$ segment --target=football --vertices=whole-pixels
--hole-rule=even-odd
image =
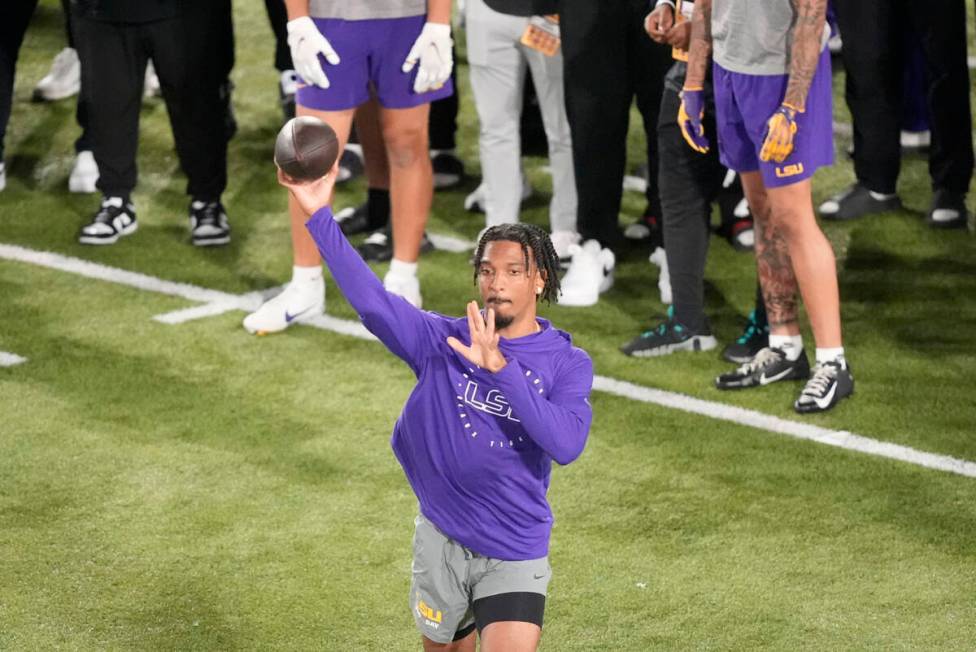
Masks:
[[[311,181],[325,176],[333,166],[338,156],[338,138],[331,127],[317,118],[309,116],[299,116],[288,121],[279,132],[276,139],[274,155],[275,164],[289,177],[298,181]]]

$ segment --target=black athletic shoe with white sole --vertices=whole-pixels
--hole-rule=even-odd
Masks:
[[[134,233],[138,228],[134,206],[131,202],[125,200],[121,197],[104,197],[100,207],[93,217],[90,223],[82,227],[79,233],[78,239],[80,243],[92,245],[107,245],[114,244],[119,238]]]
[[[624,354],[636,357],[655,357],[665,355],[684,350],[691,351],[707,351],[715,348],[717,344],[715,337],[709,332],[694,333],[671,318],[660,324],[655,328],[642,333],[630,342],[619,348]]]
[[[828,410],[835,406],[839,401],[852,395],[854,388],[854,378],[847,364],[838,360],[816,364],[809,380],[794,404],[795,411],[802,414],[821,412]]]
[[[357,249],[362,258],[367,262],[387,262],[393,258],[393,243],[391,233],[391,227],[387,226],[370,234]],[[420,249],[421,254],[434,250],[434,246],[425,231],[422,237]]]
[[[789,380],[806,380],[810,374],[809,360],[802,349],[796,361],[790,361],[782,349],[767,347],[760,350],[752,360],[742,365],[730,373],[723,374],[716,378],[716,387],[721,390],[740,389],[767,385],[775,382]]]
[[[762,349],[768,347],[769,337],[769,327],[764,318],[760,319],[755,308],[749,315],[747,324],[742,334],[736,341],[726,346],[722,353],[722,357],[730,362],[741,365],[750,361]]]
[[[204,247],[225,245],[230,242],[230,228],[224,208],[220,202],[205,202],[196,200],[191,203],[189,215],[192,243],[196,246]]]

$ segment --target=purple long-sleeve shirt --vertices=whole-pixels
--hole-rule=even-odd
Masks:
[[[501,338],[499,347],[508,364],[495,374],[475,366],[447,345],[448,335],[470,345],[467,318],[455,318],[416,309],[401,297],[388,292],[343,235],[327,206],[316,212],[306,224],[339,287],[360,316],[364,325],[413,370],[418,380],[395,425],[391,445],[419,501],[421,513],[449,537],[484,556],[506,560],[534,559],[547,555],[553,517],[546,498],[552,460],[565,465],[577,458],[584,448],[593,414],[588,400],[593,380],[592,361],[583,350],[573,346],[569,335],[539,317],[540,332],[514,339]]]

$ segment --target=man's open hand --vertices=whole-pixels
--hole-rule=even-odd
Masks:
[[[495,331],[494,309],[489,308],[483,317],[478,308],[477,302],[472,301],[467,304],[467,316],[471,345],[467,346],[453,336],[447,338],[448,345],[472,363],[493,373],[503,368],[507,363],[498,346],[500,337]]]

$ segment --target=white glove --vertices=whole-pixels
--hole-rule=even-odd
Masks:
[[[419,60],[420,66],[413,87],[414,92],[421,93],[441,88],[450,77],[453,65],[451,29],[449,24],[426,22],[403,64],[402,69],[403,73],[409,73]]]
[[[307,82],[323,88],[328,88],[330,84],[318,58],[319,53],[323,55],[328,63],[336,66],[341,60],[329,42],[320,32],[310,17],[303,16],[292,20],[287,23],[288,40],[295,69],[298,74]]]

